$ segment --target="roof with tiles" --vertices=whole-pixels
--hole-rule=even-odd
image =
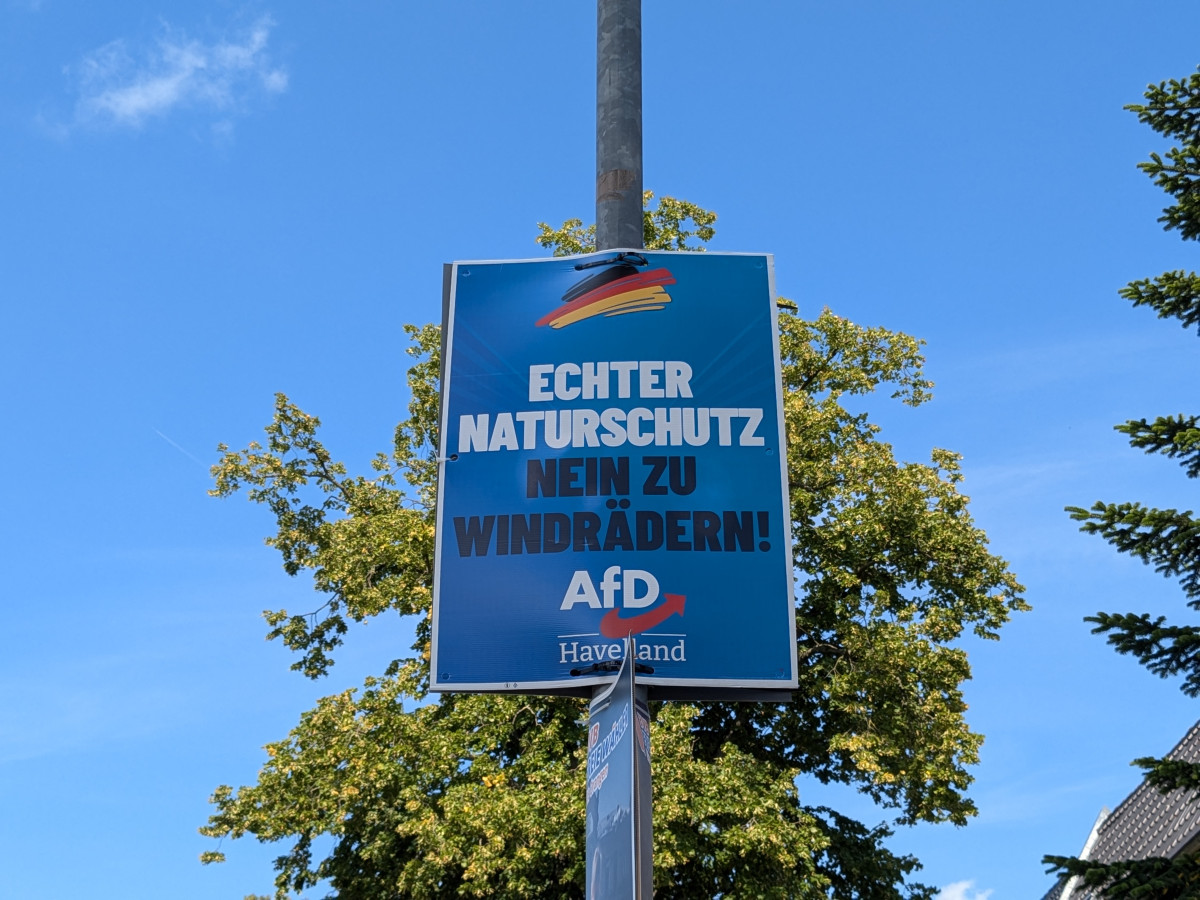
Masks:
[[[1200,843],[1200,804],[1191,792],[1178,790],[1163,795],[1143,781],[1113,812],[1098,819],[1080,856],[1090,860],[1105,862],[1161,857],[1172,858],[1186,852],[1196,852]],[[1167,758],[1200,763],[1200,722],[1197,722],[1168,754]],[[1090,900],[1097,896],[1074,879],[1060,879],[1042,900]]]

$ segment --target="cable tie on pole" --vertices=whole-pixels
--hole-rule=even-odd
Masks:
[[[569,674],[576,677],[591,674],[598,672],[614,672],[619,670],[621,662],[617,661],[606,661],[594,664],[581,668],[574,668],[569,670]],[[634,667],[635,672],[643,674],[653,674],[655,668],[643,663],[635,662]]]
[[[625,252],[607,259],[599,259],[577,264],[573,267],[577,270],[582,270],[590,268],[621,263],[631,263],[635,265],[644,266],[650,265],[648,261],[642,254]]]

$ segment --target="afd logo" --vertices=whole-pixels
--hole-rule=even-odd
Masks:
[[[597,585],[587,570],[575,570],[559,608],[568,611],[583,603],[590,609],[609,609],[600,622],[600,632],[604,637],[617,638],[640,633],[658,625],[675,614],[684,615],[686,598],[683,594],[662,593],[663,603],[654,606],[661,594],[658,579],[649,571],[638,569],[624,569],[616,565],[606,568]],[[619,608],[645,611],[626,617],[621,616]]]

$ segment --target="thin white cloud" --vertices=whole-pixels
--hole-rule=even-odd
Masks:
[[[267,47],[273,21],[265,16],[244,29],[208,42],[190,37],[180,30],[164,23],[160,37],[150,46],[138,47],[123,39],[111,42],[86,55],[82,61],[68,70],[77,81],[76,124],[98,124],[137,128],[150,119],[164,116],[178,109],[193,109],[218,114],[224,123],[234,114],[243,112],[253,99],[284,92],[289,82],[286,70],[272,62]]]
[[[942,888],[937,896],[937,900],[987,900],[993,892],[991,889],[983,890],[975,890],[975,883],[972,879],[953,883]]]
[[[165,434],[157,429],[152,427],[152,429],[156,434],[170,445],[207,470],[209,466],[189,451],[177,443]]]

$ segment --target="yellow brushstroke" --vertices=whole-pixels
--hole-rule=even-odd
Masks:
[[[551,328],[560,328],[586,318],[598,315],[616,314],[616,311],[631,312],[652,303],[660,305],[671,301],[670,295],[658,285],[615,295],[566,313],[550,322]]]

